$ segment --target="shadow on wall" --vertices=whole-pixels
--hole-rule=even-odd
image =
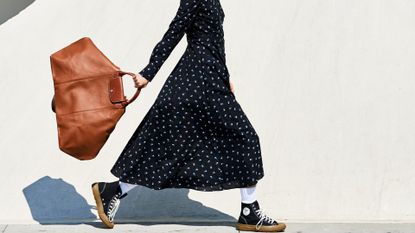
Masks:
[[[16,15],[21,11],[34,2],[36,0],[0,0],[0,25]]]
[[[233,226],[236,219],[231,216],[209,207],[205,206],[202,203],[188,199],[189,189],[179,188],[169,188],[161,190],[153,190],[143,186],[139,186],[129,192],[127,196],[122,200],[116,216],[117,223],[138,223],[141,225],[148,225],[172,223],[186,225]],[[23,192],[29,206],[33,219],[41,224],[86,224],[101,228],[104,225],[96,221],[97,217],[92,212],[95,207],[88,204],[85,198],[80,195],[73,186],[61,179],[55,179],[48,176],[45,176],[23,189]]]
[[[94,206],[90,206],[84,198],[75,190],[74,186],[60,179],[54,179],[48,176],[45,176],[23,189],[23,192],[30,209],[33,219],[42,224],[57,222],[77,222],[81,219],[95,220],[96,216],[92,213],[91,209]]]

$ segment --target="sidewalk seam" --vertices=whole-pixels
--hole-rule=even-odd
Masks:
[[[6,233],[5,232],[8,226],[7,224],[2,231],[2,233]]]

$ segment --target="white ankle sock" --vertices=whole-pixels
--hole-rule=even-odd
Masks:
[[[120,187],[122,191],[122,194],[126,193],[132,189],[138,186],[138,185],[126,183],[121,181],[119,181]]]
[[[241,202],[244,203],[248,203],[246,204],[252,203],[257,200],[256,195],[256,186],[252,187],[250,187],[240,188],[241,198]]]

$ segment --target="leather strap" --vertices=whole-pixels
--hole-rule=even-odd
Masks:
[[[138,97],[141,91],[141,90],[142,89],[137,87],[137,89],[134,95],[129,99],[127,99],[127,101],[121,103],[124,107],[128,106],[131,103]],[[132,79],[133,78],[136,77],[136,74],[130,72],[120,71],[119,72],[119,73],[121,77],[125,75],[130,75]]]

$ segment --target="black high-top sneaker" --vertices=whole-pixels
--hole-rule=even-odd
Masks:
[[[124,198],[128,194],[126,193],[122,195],[122,191],[119,185],[119,181],[109,183],[103,182],[96,182],[92,184],[92,189],[97,208],[98,214],[103,223],[109,228],[114,228],[114,217],[118,209],[120,203],[120,199]]]
[[[257,200],[254,202],[249,204],[241,202],[241,210],[239,218],[236,227],[237,230],[248,231],[272,232],[281,232],[285,230],[286,226],[284,223],[279,223],[275,220],[267,216],[264,212],[260,207]]]

